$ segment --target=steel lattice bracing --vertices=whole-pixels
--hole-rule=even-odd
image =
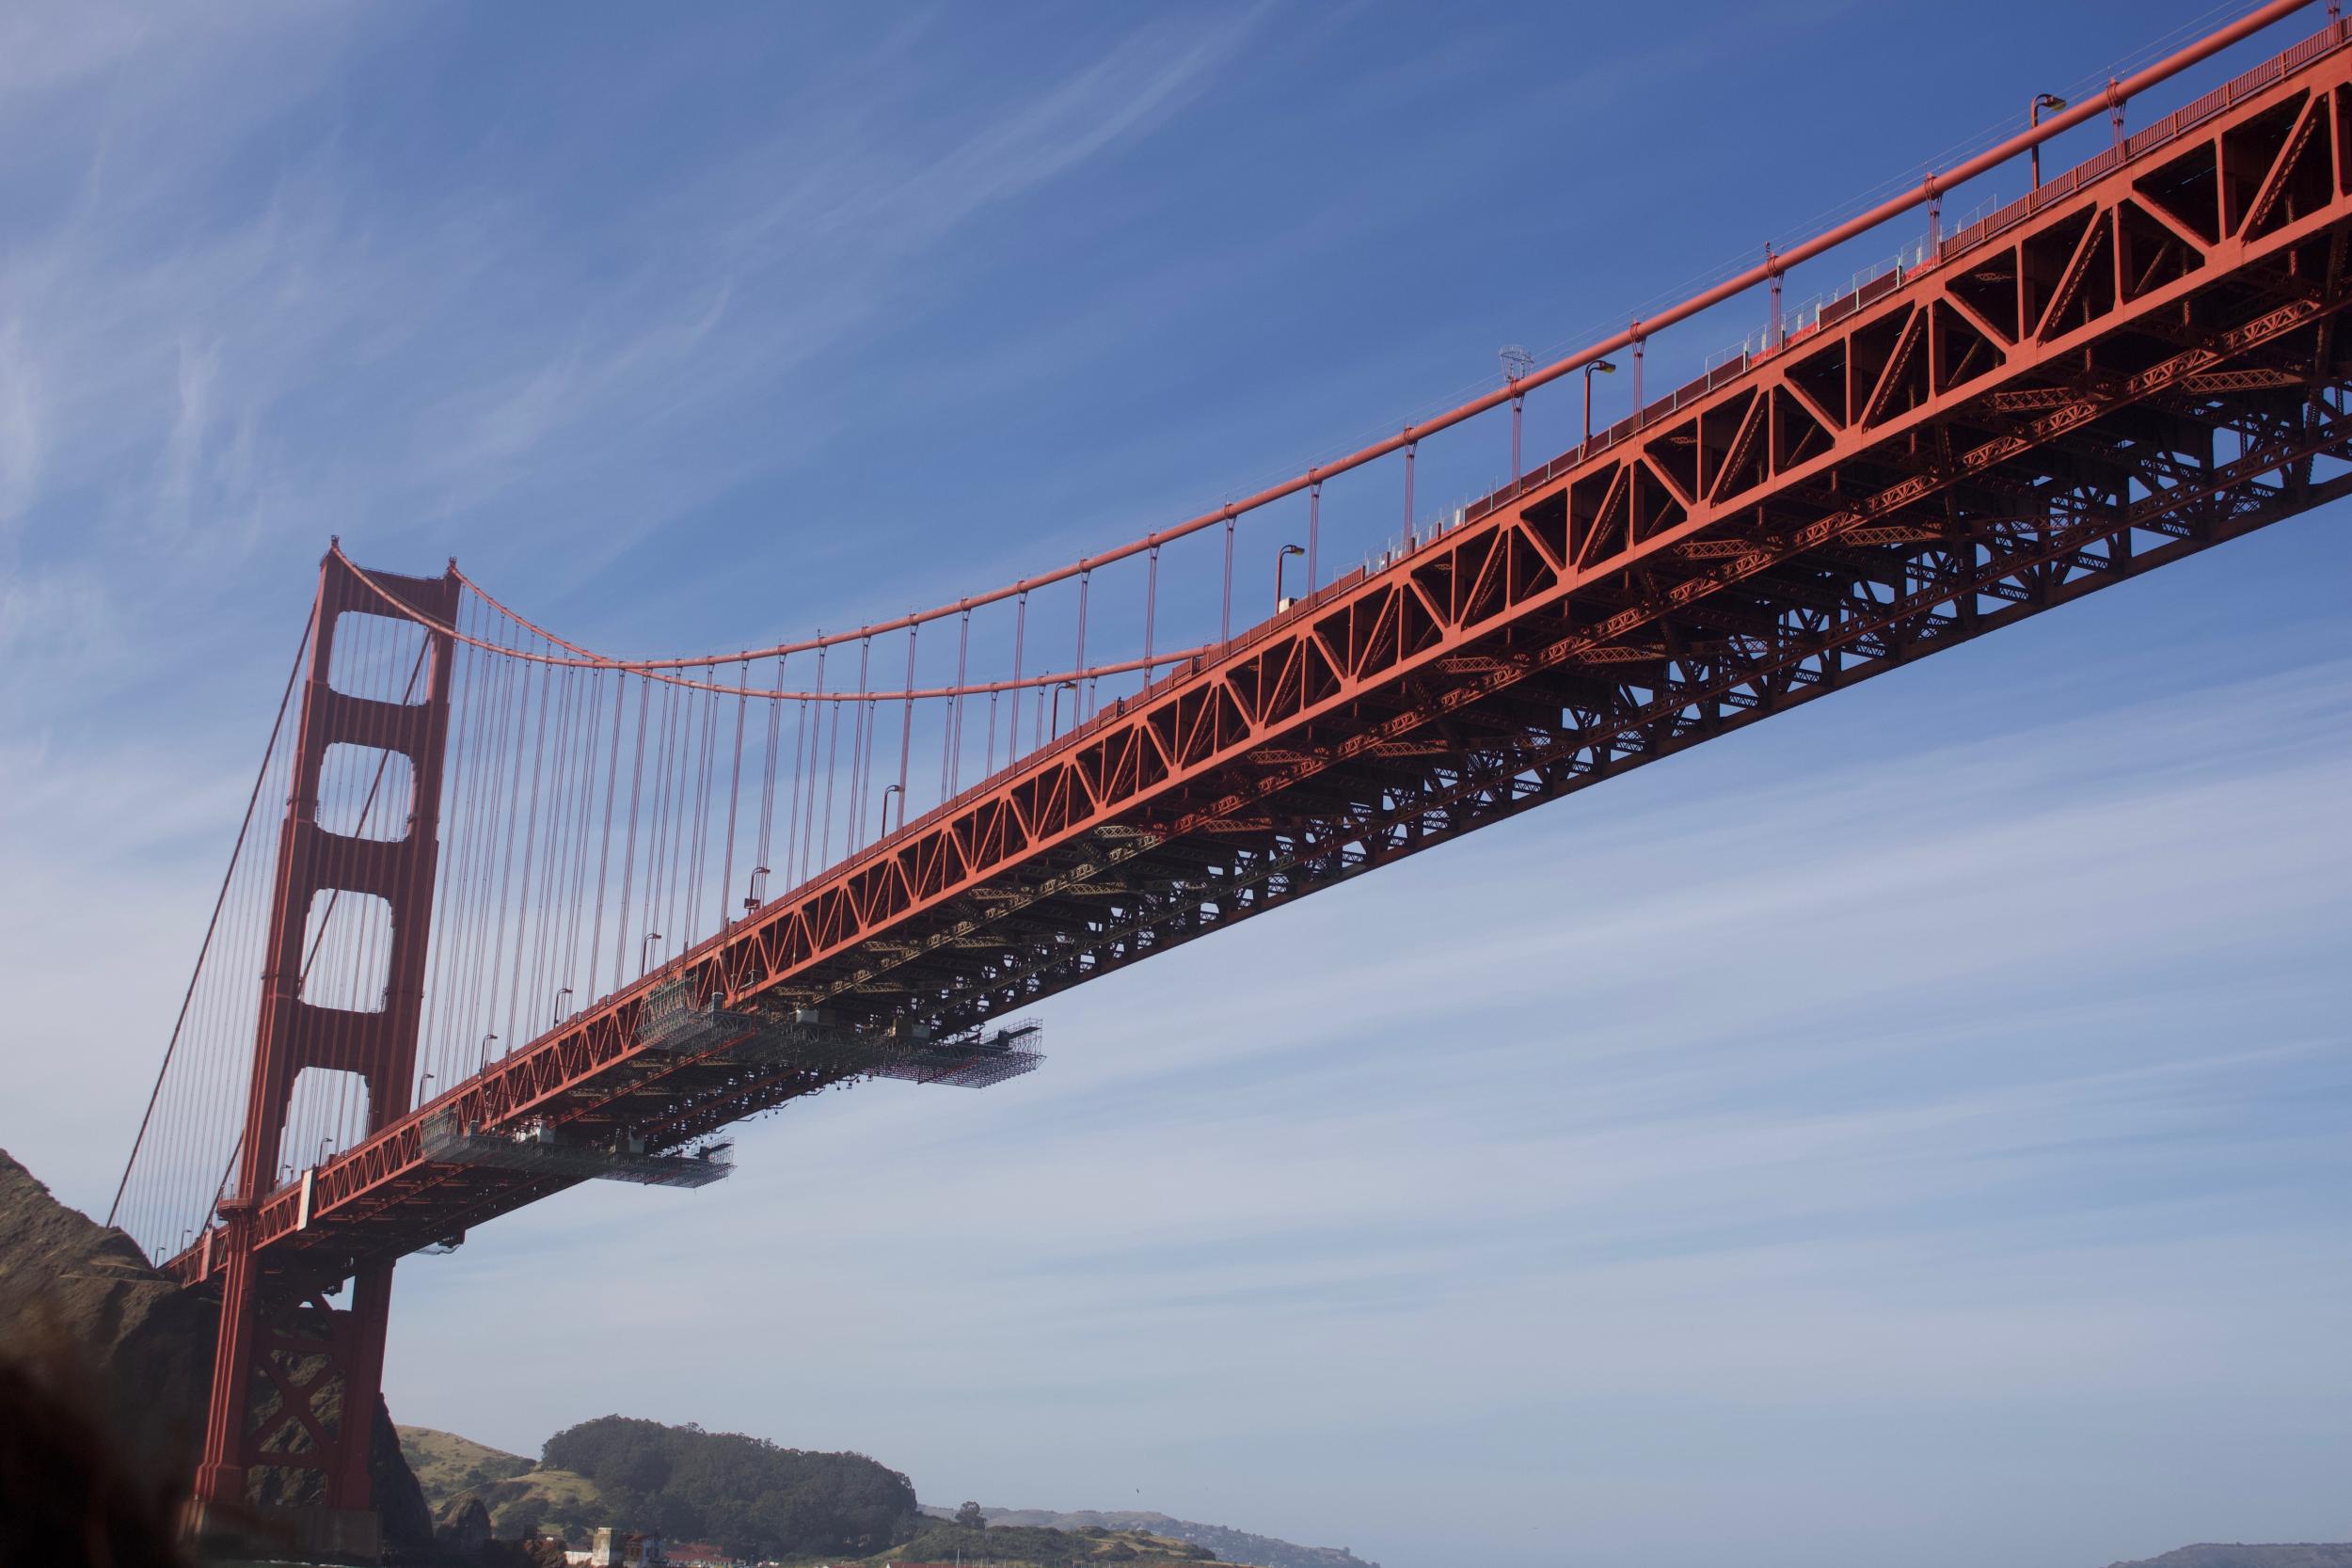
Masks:
[[[720,1039],[669,1050],[645,1024],[646,1001],[665,986],[729,1014],[780,1019],[815,1007],[852,1027],[956,1032],[1318,888],[2316,506],[2352,485],[2352,370],[2336,345],[2352,216],[2352,57],[2332,28],[2226,91],[2207,96],[1941,247],[1927,265],[1866,285],[1772,351],[1721,371],[1521,482],[1383,569],[1357,573],[1109,711],[437,1097],[433,1110],[477,1132],[537,1125],[637,1138],[658,1152],[862,1070],[817,1053],[781,1065]],[[289,1186],[262,1196],[250,1216],[258,1267],[305,1289],[452,1236],[579,1179],[431,1158],[421,1111],[317,1167],[307,1196]],[[204,1277],[219,1251],[209,1237],[175,1260],[183,1277]]]

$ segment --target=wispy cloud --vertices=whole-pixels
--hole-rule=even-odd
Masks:
[[[102,553],[171,562],[175,594],[344,532],[407,554],[468,542],[501,555],[558,549],[550,596],[587,578],[672,521],[824,440],[842,400],[839,352],[910,295],[906,281],[961,226],[1150,133],[1240,44],[1251,20],[1145,24],[1004,101],[963,91],[914,28],[832,61],[823,90],[776,101],[768,131],[684,185],[629,194],[580,235],[510,199],[491,175],[454,189],[392,192],[330,108],[354,40],[296,11],[243,13],[236,25],[197,30],[129,12],[33,27],[39,62],[20,67],[58,115],[104,127],[50,164],[17,172],[54,190],[47,221],[21,226],[0,269],[0,544],[24,598]],[[161,587],[125,571],[102,583],[118,630],[135,635]],[[751,405],[770,409],[771,438],[748,451],[731,433]],[[263,139],[326,130],[305,151],[261,160]],[[77,547],[60,548],[57,522],[71,515]],[[271,91],[243,90],[262,60]]]

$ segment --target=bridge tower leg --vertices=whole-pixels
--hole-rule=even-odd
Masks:
[[[261,1008],[242,1140],[221,1210],[227,1241],[220,1320],[193,1525],[200,1535],[238,1535],[259,1519],[290,1527],[301,1550],[373,1560],[380,1550],[380,1522],[372,1506],[370,1462],[391,1285],[389,1262],[359,1268],[345,1309],[327,1302],[345,1281],[336,1264],[305,1275],[287,1266],[262,1267],[252,1248],[253,1206],[277,1184],[295,1083],[305,1069],[357,1075],[365,1087],[369,1134],[409,1112],[438,848],[438,810],[449,723],[453,639],[427,630],[412,669],[400,670],[390,690],[359,694],[334,687],[335,647],[370,615],[398,617],[368,581],[432,622],[454,626],[460,584],[453,570],[436,579],[371,573],[365,581],[338,551],[323,562],[276,865]],[[376,1008],[326,1006],[305,999],[306,935],[332,899],[379,897],[389,909],[383,990]],[[319,820],[321,777],[331,747],[358,747],[380,794],[396,771],[380,752],[407,759],[408,800],[386,799],[371,811],[366,837],[331,831]]]

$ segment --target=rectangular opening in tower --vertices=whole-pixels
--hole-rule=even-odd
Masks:
[[[333,620],[327,683],[332,689],[344,695],[389,704],[411,705],[424,703],[430,697],[431,674],[426,628],[407,619],[358,611],[342,611]]]
[[[314,893],[306,919],[301,959],[299,998],[313,1006],[365,1013],[384,1011],[389,981],[392,926],[390,905],[381,896],[344,889],[321,889]]]
[[[288,1099],[280,1144],[280,1164],[275,1179],[280,1182],[294,1180],[300,1172],[361,1141],[372,1127],[371,1094],[367,1078],[358,1072],[321,1068],[303,1068],[296,1075]]]
[[[406,837],[413,805],[414,768],[405,752],[345,743],[328,746],[322,757],[316,816],[319,827],[331,833],[378,842],[394,842]]]

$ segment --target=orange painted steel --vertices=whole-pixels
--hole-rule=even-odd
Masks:
[[[379,1255],[356,1267],[352,1306],[330,1307],[317,1283],[270,1267],[257,1244],[255,1202],[280,1167],[281,1137],[298,1077],[309,1069],[352,1074],[366,1085],[371,1129],[393,1126],[408,1110],[438,855],[437,829],[450,707],[451,645],[427,638],[408,701],[388,702],[338,689],[329,679],[344,615],[381,609],[380,594],[420,620],[453,614],[460,587],[454,577],[379,578],[371,589],[331,560],[322,568],[294,748],[294,772],[276,857],[259,1027],[232,1183],[224,1200],[222,1308],[196,1497],[233,1516],[251,1501],[247,1480],[256,1469],[310,1473],[296,1486],[324,1528],[311,1544],[365,1548],[373,1539],[369,1465],[395,1256]],[[383,1005],[370,1011],[326,1006],[305,995],[305,936],[320,898],[378,898],[389,913]],[[400,836],[378,839],[333,832],[320,820],[321,778],[329,750],[342,744],[407,758],[414,785]]]
[[[1944,245],[1929,265],[1868,283],[1800,339],[1672,397],[1645,421],[1546,467],[1384,568],[1359,572],[1159,682],[612,995],[318,1168],[307,1211],[292,1187],[263,1196],[248,1220],[255,1260],[292,1278],[329,1280],[457,1233],[570,1183],[567,1179],[437,1164],[424,1151],[426,1117],[493,1131],[534,1121],[637,1135],[665,1148],[838,1079],[832,1068],[743,1066],[724,1041],[673,1054],[640,1030],[648,997],[673,984],[736,1015],[821,1006],[857,1022],[956,1030],[1561,795],[2307,510],[2352,487],[2314,467],[2352,460],[2352,417],[2336,330],[2352,216],[2352,55],[2333,26]],[[215,1249],[199,1243],[172,1265],[196,1278]]]

